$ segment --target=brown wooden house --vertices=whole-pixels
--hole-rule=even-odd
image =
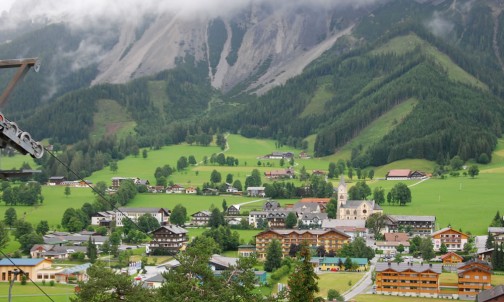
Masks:
[[[146,249],[146,253],[166,255],[169,254],[176,254],[179,250],[184,249],[188,241],[187,235],[188,231],[185,229],[177,226],[171,225],[165,225],[151,232],[152,240],[149,244]]]
[[[479,260],[473,260],[468,262],[464,263],[459,266],[457,271],[458,275],[458,292],[459,296],[462,295],[475,296],[483,290],[492,288],[491,281],[492,269],[489,263]]]
[[[461,263],[463,262],[463,257],[453,252],[448,252],[448,253],[442,256],[441,257],[442,263],[445,265],[449,265]]]

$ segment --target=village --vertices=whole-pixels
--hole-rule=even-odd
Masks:
[[[279,242],[282,257],[293,257],[301,244],[306,243],[312,248],[311,264],[318,274],[337,274],[341,272],[364,272],[361,279],[341,295],[348,302],[358,294],[366,294],[472,300],[489,301],[497,297],[504,297],[503,286],[492,287],[494,248],[481,243],[485,236],[472,236],[449,226],[440,228],[434,216],[394,215],[385,214],[379,204],[373,200],[349,200],[348,187],[343,174],[331,198],[300,198],[297,203],[283,205],[265,195],[265,187],[247,187],[243,193],[228,183],[225,192],[173,184],[168,186],[150,186],[149,182],[135,177],[114,177],[108,190],[109,194],[114,194],[124,181],[146,186],[149,193],[163,194],[242,195],[261,198],[253,202],[255,208],[244,211],[241,204],[230,205],[223,212],[224,224],[231,227],[245,226],[257,231],[252,240],[238,245],[236,257],[214,254],[208,264],[217,276],[236,264],[239,258],[254,256],[262,263],[266,260],[273,241]],[[70,267],[57,265],[52,262],[86,256],[90,241],[100,249],[110,241],[110,233],[102,234],[91,231],[76,232],[54,232],[44,235],[44,243],[34,245],[30,251],[30,258],[10,258],[14,263],[4,259],[0,261],[1,281],[21,279],[15,272],[20,268],[36,282],[55,282],[63,284],[85,281],[90,262]],[[120,207],[115,210],[98,212],[91,217],[91,226],[109,229],[123,226],[126,220],[138,223],[140,217],[147,215],[155,219],[160,227],[149,233],[151,240],[137,245],[119,244],[122,251],[142,249],[146,255],[175,255],[184,251],[193,238],[189,236],[190,229],[207,228],[213,218],[211,208],[187,214],[191,218],[182,225],[175,225],[169,220],[173,209]],[[150,288],[160,288],[164,282],[163,273],[181,264],[176,260],[145,267],[145,263],[127,261],[121,272],[135,276],[134,281]],[[422,181],[430,177],[426,173],[404,169],[396,169],[388,172],[384,180],[389,181],[415,180]],[[48,186],[77,187],[86,187],[93,184],[88,181],[66,181],[63,176],[49,177]],[[363,243],[372,253],[368,254],[337,256],[352,243]],[[287,179],[293,177],[294,169],[288,168],[263,173],[268,179]],[[488,227],[488,233],[494,239],[493,245],[501,246],[504,241],[504,227]],[[268,284],[268,273],[263,270],[255,270],[257,286]],[[451,272],[457,279],[451,278],[450,282],[442,282],[440,276],[446,272]],[[278,153],[273,155],[287,160],[291,153]],[[324,177],[324,171],[314,170],[314,174]],[[328,211],[335,203],[336,207],[332,215]]]

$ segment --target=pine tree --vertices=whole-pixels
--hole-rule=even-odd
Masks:
[[[319,278],[315,272],[310,261],[311,257],[310,250],[306,242],[303,242],[301,246],[300,255],[301,262],[297,264],[294,273],[291,274],[288,281],[289,290],[288,297],[288,301],[293,302],[311,302],[315,301],[315,293],[319,292],[318,282],[317,281]]]
[[[281,266],[282,252],[281,246],[280,242],[276,239],[275,239],[270,242],[270,243],[267,248],[266,253],[266,260],[264,264],[264,270],[268,272],[270,272],[280,267]]]

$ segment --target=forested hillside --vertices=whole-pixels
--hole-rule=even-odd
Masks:
[[[138,147],[157,147],[197,139],[197,143],[206,144],[211,135],[228,131],[248,137],[271,138],[278,140],[280,144],[305,149],[309,147],[306,138],[316,136],[313,148],[315,157],[333,154],[359,135],[363,129],[405,101],[415,99],[414,107],[387,129],[379,140],[364,142],[352,148],[350,159],[355,167],[381,165],[404,158],[422,158],[443,162],[457,154],[464,160],[490,156],[502,131],[504,120],[504,68],[503,62],[504,36],[504,13],[496,1],[417,1],[397,0],[374,6],[371,13],[362,15],[351,34],[337,40],[331,48],[307,66],[302,74],[260,96],[243,92],[266,71],[273,58],[269,57],[250,71],[250,78],[226,92],[212,88],[212,78],[219,75],[219,66],[224,58],[233,67],[248,24],[226,23],[224,19],[214,18],[205,31],[209,39],[206,58],[187,55],[177,59],[175,68],[123,84],[102,84],[86,88],[97,73],[95,63],[74,71],[71,55],[62,56],[60,61],[48,65],[66,64],[70,67],[56,78],[47,75],[59,74],[53,70],[42,75],[30,74],[23,89],[13,95],[13,100],[24,99],[9,105],[7,109],[23,128],[29,129],[33,137],[50,138],[51,143],[73,144],[73,152],[83,152],[78,156],[94,158],[97,152],[110,155],[98,161],[105,163],[131,153]],[[78,41],[88,34],[71,31],[53,24],[1,48],[3,56],[11,56],[25,43],[36,41],[42,57],[52,49],[43,38],[58,35],[65,39],[57,48],[70,55],[83,47]],[[111,101],[127,113],[121,120],[133,118],[134,132],[116,138],[113,131],[101,131],[99,137],[90,138],[97,133],[96,117],[99,105],[104,100]],[[53,96],[45,97],[42,87],[54,84]],[[104,37],[100,44],[112,46],[114,37]],[[343,19],[333,19],[330,27],[345,23]],[[225,58],[221,55],[225,47],[230,52]],[[89,173],[94,167],[80,167]]]

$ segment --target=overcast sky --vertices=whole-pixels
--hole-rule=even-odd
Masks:
[[[15,0],[1,0],[0,3],[0,13],[4,11],[8,11],[12,4]]]

